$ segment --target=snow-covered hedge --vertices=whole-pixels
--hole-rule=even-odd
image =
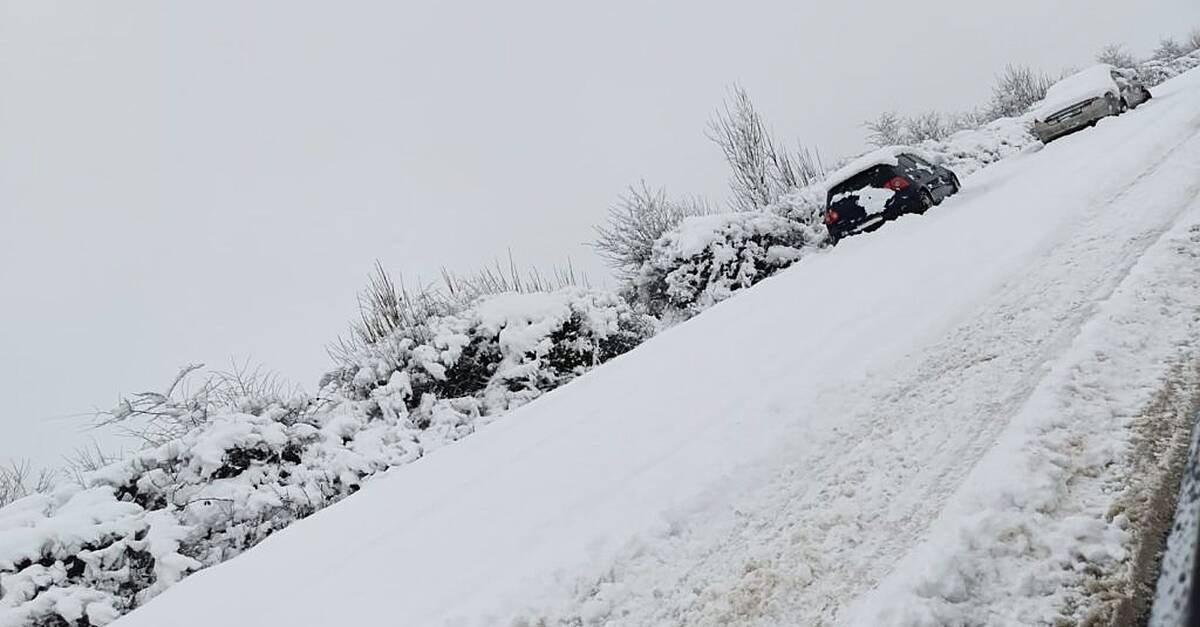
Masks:
[[[1001,118],[976,128],[958,131],[945,140],[921,142],[914,147],[928,159],[951,169],[962,179],[986,166],[1016,154],[1038,142],[1029,130],[1033,120],[1029,114],[1015,118]]]
[[[288,525],[356,491],[375,474],[415,460],[637,345],[653,332],[650,322],[613,293],[568,287],[557,292],[489,295],[457,314],[429,318],[405,337],[390,337],[342,356],[343,366],[325,376],[317,398],[246,402],[206,409],[206,420],[182,436],[86,475],[84,484],[23,498],[0,510],[0,627],[105,625],[198,569],[225,561]]]
[[[824,235],[804,223],[768,212],[739,212],[687,218],[675,229],[666,233],[656,242],[649,260],[644,264],[636,282],[638,297],[651,311],[668,319],[686,318],[732,295],[735,291],[749,287],[799,259],[807,249],[818,244]]]
[[[1196,50],[1187,54],[1171,59],[1151,59],[1138,64],[1136,71],[1138,78],[1144,84],[1151,87],[1157,85],[1196,67],[1200,67],[1200,50]]]
[[[325,376],[321,384],[321,396],[357,404],[367,415],[406,419],[421,430],[438,432],[447,441],[459,438],[477,423],[521,405],[643,342],[654,331],[651,319],[635,313],[626,302],[613,292],[569,288],[549,293],[507,294],[486,297],[461,314],[429,318],[421,334],[428,340],[420,343],[412,337],[393,337],[347,355],[347,365]]]

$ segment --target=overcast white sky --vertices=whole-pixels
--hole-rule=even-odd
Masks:
[[[984,101],[994,74],[1014,61],[1051,69],[1083,64],[1105,42],[1122,41],[1143,54],[1164,34],[1182,35],[1200,20],[1197,0],[1082,0],[779,2],[422,2],[267,0],[76,2],[53,0],[0,0],[0,459],[22,456],[46,463],[85,440],[80,421],[56,417],[113,405],[119,393],[161,387],[184,362],[228,363],[231,357],[258,361],[311,389],[328,363],[324,348],[355,314],[355,296],[375,259],[411,278],[436,276],[440,267],[466,272],[512,251],[519,263],[547,266],[570,259],[599,282],[605,270],[584,243],[612,200],[639,177],[679,194],[723,195],[725,175],[719,154],[704,138],[704,125],[730,82],[742,81],[779,133],[836,157],[862,149],[861,121],[883,110],[958,109]]]

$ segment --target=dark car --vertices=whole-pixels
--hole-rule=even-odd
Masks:
[[[885,149],[856,160],[833,176],[827,199],[824,221],[834,242],[848,235],[874,230],[886,222],[907,213],[920,214],[960,189],[960,184],[956,175],[948,169],[930,162],[915,154],[894,149]]]

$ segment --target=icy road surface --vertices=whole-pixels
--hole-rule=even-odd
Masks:
[[[1139,419],[1177,365],[1196,358],[1200,321],[1200,72],[1192,71],[1157,89],[1156,99],[1134,112],[981,171],[964,182],[964,191],[922,217],[907,217],[870,236],[854,237],[667,333],[475,435],[370,484],[359,494],[294,525],[229,563],[199,573],[118,622],[121,627],[322,627],[332,625],[533,625],[577,617],[584,625],[1029,625],[1098,611],[1097,583],[1120,589],[1137,536],[1137,516],[1123,511],[1155,476],[1155,437],[1172,438],[1187,425]]]

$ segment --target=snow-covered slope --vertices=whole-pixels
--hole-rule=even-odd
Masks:
[[[1196,356],[1200,320],[1200,71],[1161,85],[1149,105],[1049,146],[1007,160],[965,179],[963,192],[924,216],[905,218],[870,236],[853,238],[714,308],[463,441],[370,483],[356,496],[299,522],[228,563],[200,572],[119,621],[120,626],[529,625],[575,618],[586,625],[871,624],[1034,624],[1095,609],[1084,583],[1121,577],[1138,529],[1118,507],[1151,478],[1138,463],[1146,448],[1140,414],[1178,362]]]

